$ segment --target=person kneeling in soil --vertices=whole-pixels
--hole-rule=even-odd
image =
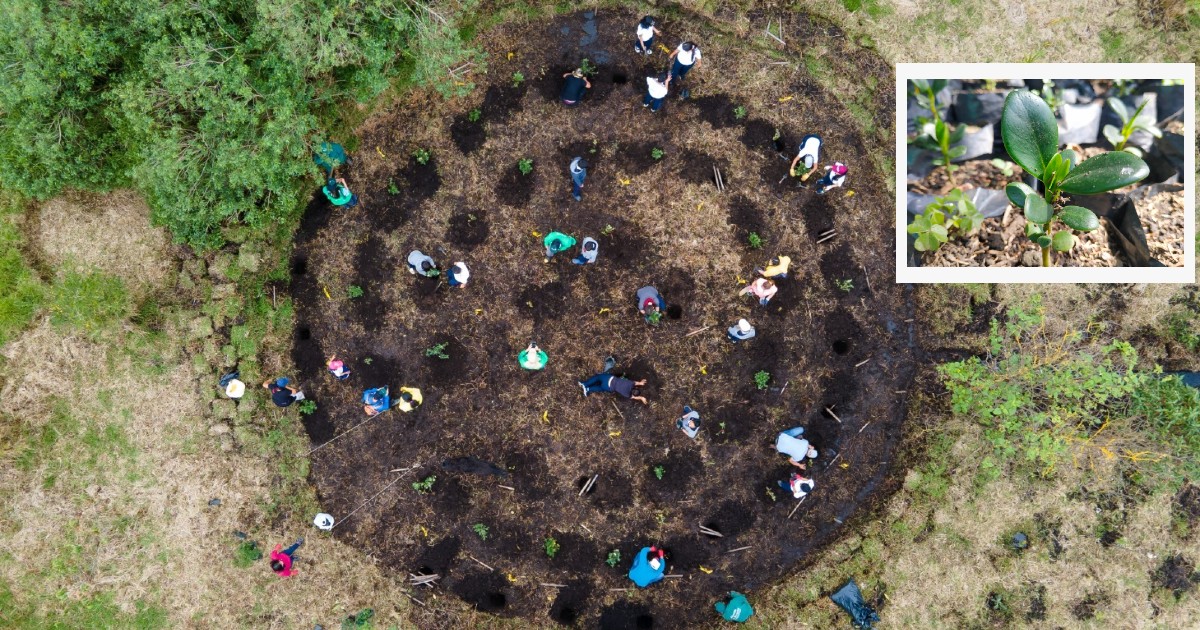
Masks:
[[[735,325],[730,327],[727,331],[727,337],[735,343],[753,338],[757,334],[752,325],[745,319],[740,319]]]
[[[594,263],[598,255],[598,243],[593,237],[585,237],[582,242],[580,255],[573,259],[572,263],[579,265],[584,265]]]
[[[448,283],[450,287],[461,287],[465,288],[470,276],[470,272],[465,263],[460,261],[454,263],[450,269],[447,276]]]
[[[273,571],[281,577],[289,577],[298,573],[292,566],[294,553],[304,542],[304,538],[300,538],[293,544],[286,549],[282,549],[282,545],[278,543],[270,555],[269,563]]]
[[[567,106],[575,106],[581,101],[587,90],[592,87],[580,68],[562,75],[566,80],[562,89],[560,96],[562,103]]]
[[[817,194],[824,194],[831,189],[843,186],[848,172],[847,166],[840,162],[835,162],[834,164],[825,167],[826,173],[818,182],[816,186],[816,190]]]
[[[639,313],[649,322],[657,322],[661,317],[661,310],[665,308],[665,303],[661,295],[655,287],[649,285],[639,289],[636,294]]]
[[[351,192],[344,178],[330,178],[322,189],[328,200],[336,207],[355,207],[358,203],[358,197]]]
[[[797,499],[801,499],[811,492],[815,486],[813,480],[798,473],[792,473],[787,482],[779,481],[778,484],[781,488],[792,493],[793,497]]]
[[[519,353],[518,358],[520,366],[524,369],[532,371],[537,371],[542,369],[548,364],[548,357],[547,353],[540,349],[536,343],[531,341],[529,345],[526,349]]]
[[[663,579],[666,568],[664,551],[654,546],[642,548],[635,557],[628,576],[639,588],[644,588]]]
[[[348,379],[351,374],[351,370],[345,366],[344,362],[340,360],[335,356],[331,356],[327,362],[327,369],[334,378],[340,381]]]
[[[265,382],[261,385],[271,393],[272,402],[277,406],[282,408],[290,406],[295,401],[303,398],[303,394],[296,388],[289,385],[289,378],[282,377],[273,382],[269,380]]]
[[[794,427],[778,434],[775,447],[778,452],[789,456],[789,463],[801,469],[806,471],[805,459],[817,459],[818,451],[805,439],[800,437],[804,432],[804,427]]]
[[[778,289],[773,280],[766,278],[758,278],[740,291],[738,295],[752,294],[759,299],[760,305],[766,306],[770,300],[776,293]]]
[[[700,414],[688,406],[684,405],[684,415],[677,419],[676,426],[690,438],[694,440],[699,431]]]
[[[407,256],[407,263],[410,274],[418,274],[425,277],[435,277],[439,275],[440,271],[434,259],[419,250],[414,250]]]
[[[724,620],[740,623],[744,623],[750,619],[754,614],[754,610],[744,595],[735,591],[730,591],[728,601],[720,601],[715,604],[715,610],[722,615]]]
[[[423,397],[419,389],[408,387],[400,387],[400,393],[398,407],[403,412],[410,412],[418,408],[423,403]]]
[[[820,136],[813,134],[804,136],[799,144],[798,151],[789,168],[789,175],[793,177],[797,176],[797,164],[803,161],[803,166],[804,170],[801,179],[802,182],[807,180],[815,171],[815,169],[819,163],[819,154],[822,142]]]
[[[369,416],[374,416],[386,411],[390,408],[390,398],[387,386],[365,390],[362,397],[364,405],[364,412]]]
[[[574,237],[557,231],[553,231],[546,236],[543,241],[545,249],[545,257],[544,262],[549,263],[552,258],[558,253],[575,245],[577,241]]]
[[[646,385],[646,379],[635,381],[619,376],[615,376],[607,373],[595,374],[585,381],[578,382],[583,389],[583,394],[586,398],[590,393],[607,392],[614,392],[626,398],[638,401],[645,405],[649,405],[647,399],[640,395],[640,388]]]
[[[787,278],[791,261],[789,256],[778,256],[771,259],[765,268],[759,268],[754,271],[763,277],[774,280]]]

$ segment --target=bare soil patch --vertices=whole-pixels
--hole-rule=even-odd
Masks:
[[[383,155],[411,155],[412,142],[396,135],[395,129],[429,129],[420,139],[438,160],[437,186],[408,160],[399,171],[380,155],[367,152],[353,166],[365,191],[397,184],[406,216],[399,223],[374,211],[375,195],[357,212],[333,215],[316,203],[298,235],[291,282],[300,329],[293,357],[318,412],[304,419],[315,446],[364,420],[357,398],[364,387],[417,385],[426,401],[415,413],[388,412],[313,455],[311,478],[329,512],[343,515],[395,478],[392,469],[414,466],[413,478],[438,477],[429,494],[416,494],[404,479],[335,534],[373,553],[399,574],[430,570],[444,576],[438,587],[480,611],[535,620],[611,628],[692,625],[709,619],[711,603],[729,588],[752,589],[787,576],[836,536],[848,515],[872,506],[896,484],[889,475],[905,409],[903,396],[917,361],[906,330],[912,307],[889,273],[891,233],[874,209],[892,207],[883,175],[874,173],[850,115],[835,104],[819,111],[830,152],[857,165],[853,195],[786,196],[760,186],[761,162],[778,161],[772,137],[798,138],[819,124],[812,111],[779,106],[735,130],[724,124],[729,102],[748,102],[733,84],[695,108],[674,99],[654,117],[641,107],[636,84],[644,61],[627,59],[627,26],[641,16],[618,11],[576,14],[485,35],[495,65],[478,106],[488,138],[479,150],[462,149],[463,118],[430,119],[420,108],[401,108],[364,126],[362,146],[380,146]],[[821,488],[789,519],[794,502],[774,485],[791,467],[770,448],[777,430],[805,424],[823,452],[816,466]],[[629,583],[624,575],[639,547],[654,543],[667,546],[671,571],[685,575],[654,586],[651,601],[606,594]],[[618,358],[616,372],[647,381],[648,408],[607,394],[583,398],[577,381],[596,373],[608,353]],[[776,252],[792,255],[795,272],[766,309],[735,295],[739,284]],[[465,259],[473,272],[466,289],[449,289],[443,279],[416,279],[398,269],[409,247],[420,247],[443,266]],[[552,230],[598,238],[601,251],[596,265],[572,266],[567,251],[544,263],[540,236]],[[559,104],[556,79],[583,56],[600,63],[592,92],[577,109]],[[649,325],[637,315],[634,292],[648,283],[659,288],[670,307],[661,324]],[[503,481],[442,468],[441,461],[472,456],[507,470]],[[321,282],[353,277],[367,292],[352,303],[324,298]],[[580,154],[591,162],[583,202],[571,201],[567,161]],[[551,355],[546,371],[521,371],[515,355],[532,338]],[[736,346],[724,340],[724,328],[744,315],[759,327],[759,338]],[[685,403],[703,413],[702,434],[692,442],[673,426]],[[335,382],[324,373],[323,355],[335,351],[356,370],[348,382]],[[860,235],[816,245],[815,232],[833,228]],[[814,84],[797,76],[804,86],[780,85],[770,101]],[[722,195],[710,179],[716,163],[730,189]],[[767,241],[762,250],[750,249],[745,238],[754,230]],[[700,92],[710,80],[702,68],[688,86]],[[854,290],[844,292],[822,277],[853,280]],[[699,535],[698,523],[725,533],[719,540]],[[535,171],[521,176],[515,163],[532,158]],[[867,58],[864,72],[886,72],[886,65]],[[543,549],[548,536],[561,546],[553,559]],[[603,562],[613,548],[622,554],[616,569]],[[755,554],[725,553],[752,540]],[[470,529],[477,522],[490,528],[482,541]],[[763,390],[753,380],[758,371],[771,373]],[[550,597],[541,582],[567,585]],[[528,79],[515,88],[509,77],[518,70]],[[841,423],[820,414],[834,404]],[[829,467],[835,454],[855,465]],[[546,41],[546,29],[572,35]],[[444,359],[425,352],[441,343]],[[867,292],[864,268],[874,272]]]

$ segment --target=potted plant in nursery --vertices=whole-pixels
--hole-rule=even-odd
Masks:
[[[1058,124],[1051,109],[1042,98],[1026,90],[1011,92],[1006,99],[1001,126],[1003,143],[1011,158],[1036,180],[1039,191],[1023,183],[1011,183],[1006,186],[1006,193],[1010,201],[1021,209],[1026,219],[1025,235],[1041,248],[1041,267],[1050,266],[1050,250],[1067,253],[1075,244],[1074,231],[1087,232],[1099,227],[1098,217],[1090,210],[1076,205],[1067,205],[1069,195],[1090,195],[1111,191],[1137,182],[1148,176],[1149,168],[1139,157],[1124,151],[1102,153],[1081,162],[1073,150],[1059,151]]]

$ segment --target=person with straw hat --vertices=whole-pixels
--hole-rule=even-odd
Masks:
[[[757,334],[754,328],[745,318],[737,320],[739,321],[727,330],[727,336],[731,341],[735,343],[753,338]]]

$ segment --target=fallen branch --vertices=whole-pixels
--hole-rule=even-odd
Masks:
[[[863,425],[858,432],[859,434],[872,423],[869,420],[867,423]]]
[[[494,571],[494,568],[479,560],[472,555],[469,555],[469,558],[482,566],[490,571]]]
[[[750,549],[753,547],[751,546],[743,546],[745,547],[740,547],[726,552],[726,554],[730,554]]]
[[[806,495],[797,502],[796,506],[792,509],[787,518],[790,520],[794,514],[798,509],[802,503],[806,500],[808,495]]]
[[[710,325],[697,330],[689,332],[685,337],[691,337],[695,335],[705,331],[713,327]]]
[[[833,411],[831,407],[825,407],[825,411],[828,413],[836,420],[841,424],[842,422],[840,418]]]

